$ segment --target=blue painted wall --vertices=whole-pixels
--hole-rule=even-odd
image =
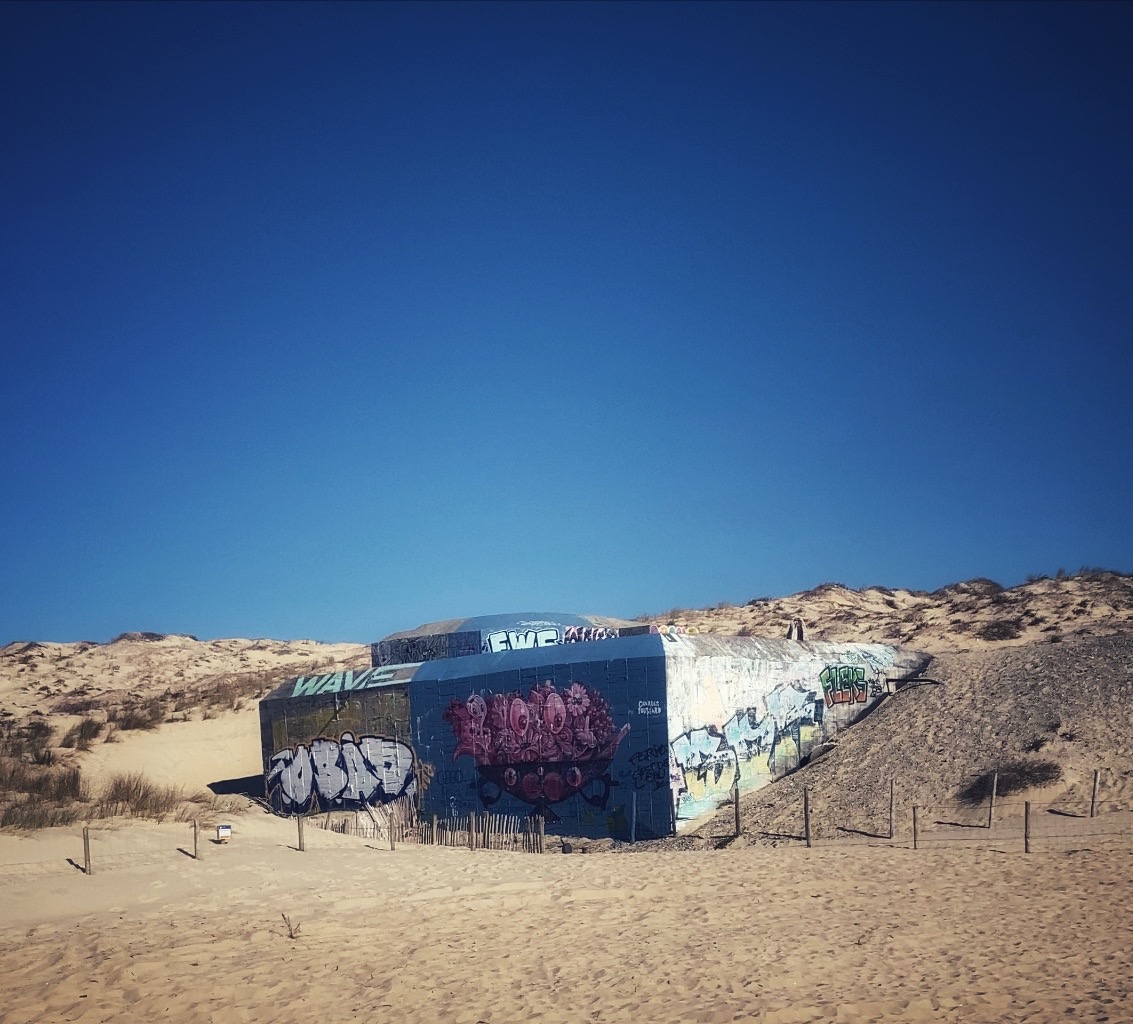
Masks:
[[[638,840],[672,833],[663,643],[655,634],[525,650],[519,666],[513,652],[425,662],[410,683],[413,743],[418,760],[429,765],[433,775],[421,794],[422,815],[460,815],[475,811],[522,815],[543,814],[548,833],[627,839],[633,826]]]

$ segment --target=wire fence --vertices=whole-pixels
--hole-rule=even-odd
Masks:
[[[1068,790],[1047,800],[1025,800],[1012,795],[1002,796],[997,772],[961,779],[953,791],[961,795],[915,805],[896,779],[878,787],[869,799],[841,800],[803,790],[796,827],[777,831],[742,828],[738,793],[734,793],[736,835],[823,848],[863,845],[922,850],[960,850],[1032,853],[1133,848],[1133,804],[1121,798],[1131,790],[1123,784],[1108,792],[1100,770],[1087,791]],[[76,869],[88,875],[160,862],[182,866],[201,859],[212,845],[224,845],[233,837],[234,825],[137,821],[94,822],[75,832],[51,829],[18,839],[19,845],[0,861],[0,878],[14,874]],[[547,847],[542,817],[474,813],[445,817],[421,817],[410,798],[382,806],[294,818],[294,842],[285,844],[304,853],[318,834],[332,833],[365,841],[370,848],[394,850],[402,844],[456,847],[476,851],[544,853]],[[733,837],[717,837],[717,845],[726,846]]]
[[[749,837],[800,842],[809,847],[883,845],[916,849],[958,848],[1032,852],[1133,847],[1133,804],[1105,792],[1100,771],[1095,771],[1089,792],[1068,791],[1047,799],[1027,800],[1014,796],[1002,797],[998,771],[962,778],[954,789],[955,796],[933,802],[912,803],[896,779],[877,789],[872,799],[841,802],[836,798],[820,797],[805,787],[800,802],[797,830],[747,830]],[[741,835],[737,798],[737,807],[735,836]]]

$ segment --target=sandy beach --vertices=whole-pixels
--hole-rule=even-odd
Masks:
[[[148,825],[169,842],[169,854],[121,855],[87,877],[68,864],[0,867],[5,909],[0,930],[0,1022],[36,1022],[145,1020],[302,1022],[324,1018],[468,1023],[522,1021],[790,1022],[1130,1020],[1133,934],[1133,858],[1127,850],[1036,855],[864,848],[535,855],[402,846],[391,852],[367,842],[308,829],[307,852],[297,851],[290,823],[255,815],[239,821],[230,844],[204,843],[199,862],[171,849],[188,835],[188,825]],[[23,856],[46,855],[51,844],[82,854],[76,834],[27,840]]]
[[[1128,579],[1114,576],[1104,595],[1093,577],[1040,582],[1008,594],[1022,635],[976,642],[929,623],[935,683],[900,695],[856,726],[821,761],[743,799],[741,838],[729,841],[733,810],[726,806],[679,838],[614,849],[608,839],[564,856],[555,840],[543,855],[371,842],[309,827],[300,853],[295,822],[272,816],[246,798],[206,790],[262,771],[255,701],[273,679],[305,663],[360,662],[363,646],[128,635],[105,646],[9,644],[0,660],[0,705],[10,743],[39,718],[49,727],[57,770],[79,765],[94,797],[115,777],[134,772],[185,797],[161,822],[99,815],[91,821],[92,874],[84,874],[83,817],[64,827],[0,832],[0,1024],[53,1024],[66,1021],[305,1022],[323,1018],[464,1024],[615,1022],[1133,1021],[1133,782],[1124,714],[1133,690],[1126,631]],[[956,796],[964,778],[1005,761],[1058,768],[1057,781],[1014,792],[999,807],[993,832],[948,823],[986,813]],[[60,738],[83,718],[158,706],[163,718],[146,728],[103,729],[88,747],[64,745]],[[923,598],[869,590],[858,595],[857,629],[877,610],[878,634],[908,635],[879,617]],[[809,603],[808,622],[836,619],[829,602],[845,594],[822,588],[779,604]],[[750,629],[727,608],[699,614],[699,628],[727,633]],[[883,826],[889,779],[896,779],[896,843],[869,836]],[[989,636],[1003,605],[992,591],[969,615]],[[803,786],[810,794],[816,846],[808,850],[798,838]],[[1038,841],[1030,855],[1023,851],[1022,800],[1035,801]],[[911,805],[925,809],[921,850],[906,848]],[[975,601],[978,581],[943,591],[942,601]],[[217,822],[232,824],[231,842],[214,842]],[[1097,771],[1100,818],[1087,817]],[[192,817],[202,822],[194,860]]]

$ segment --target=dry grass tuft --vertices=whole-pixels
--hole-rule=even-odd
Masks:
[[[98,737],[103,728],[103,723],[97,719],[90,717],[84,717],[81,722],[67,730],[60,742],[60,746],[66,748],[76,747],[80,750],[89,750],[93,741]]]
[[[121,815],[150,818],[160,821],[171,814],[185,798],[183,788],[173,786],[159,786],[151,782],[140,773],[127,773],[113,776],[105,786],[94,810],[94,817],[109,817]]]

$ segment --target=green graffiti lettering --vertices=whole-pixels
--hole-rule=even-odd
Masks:
[[[334,673],[327,676],[324,683],[317,692],[320,694],[339,691],[342,687],[343,678],[341,673]]]
[[[867,698],[864,667],[859,666],[827,666],[820,672],[819,679],[823,689],[824,699],[827,707],[832,707],[836,704],[851,703],[864,703]]]
[[[324,680],[323,676],[313,676],[311,677],[298,677],[295,681],[292,697],[313,695],[317,692],[319,687]]]

